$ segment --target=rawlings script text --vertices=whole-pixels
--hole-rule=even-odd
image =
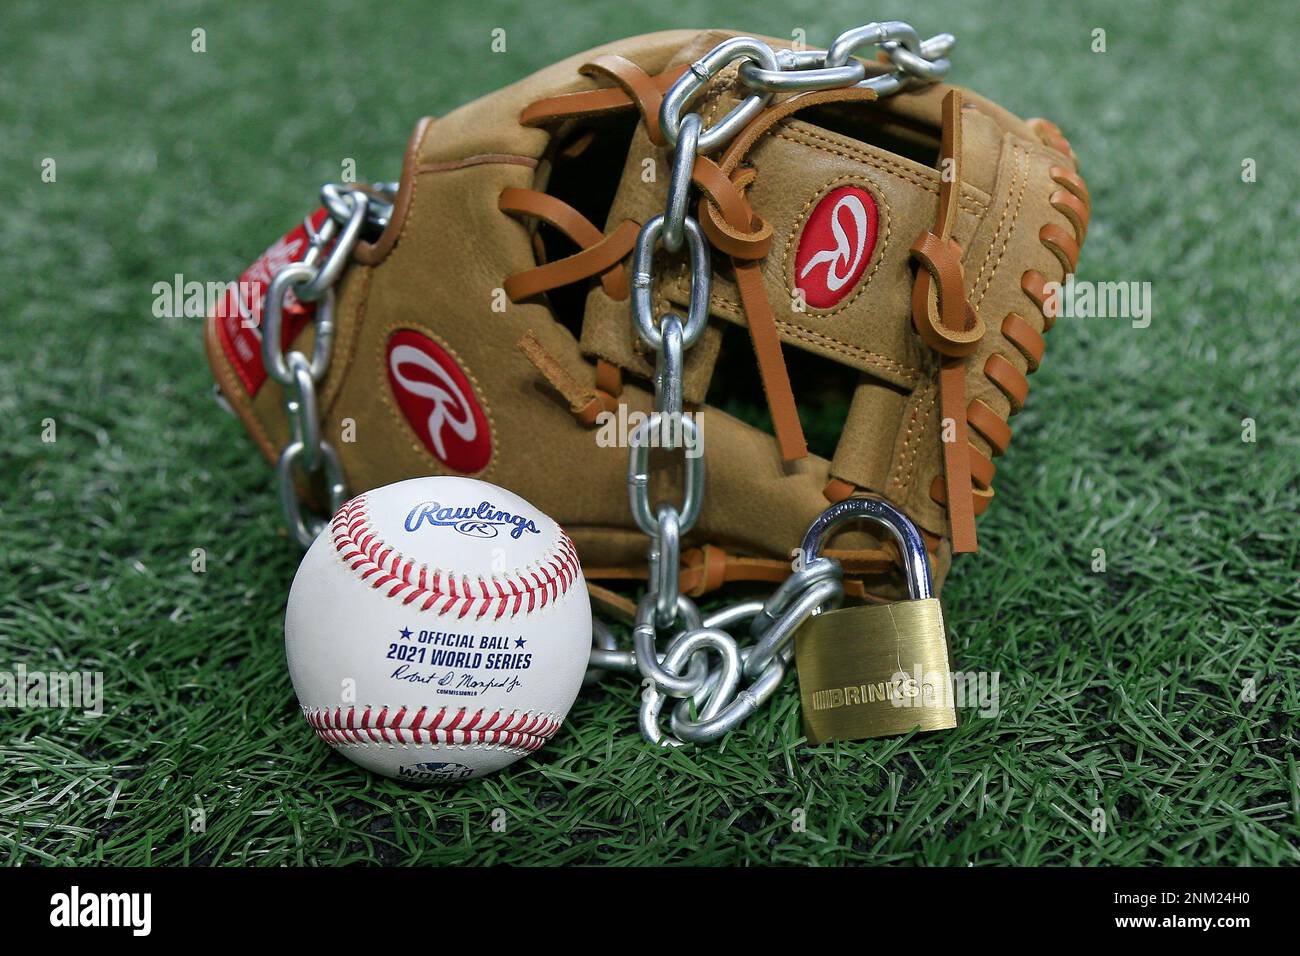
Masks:
[[[439,502],[426,502],[418,504],[409,512],[404,525],[407,532],[415,532],[425,523],[434,526],[450,527],[466,536],[484,538],[496,537],[499,527],[511,526],[510,536],[517,540],[526,532],[538,534],[539,530],[533,521],[522,515],[515,515],[499,510],[485,500],[475,507],[443,507]]]

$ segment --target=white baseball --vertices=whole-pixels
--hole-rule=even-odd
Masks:
[[[493,772],[540,748],[558,731],[580,688],[591,649],[591,613],[588,593],[574,545],[553,520],[513,493],[479,480],[428,476],[401,482],[361,494],[343,507],[306,553],[290,591],[285,623],[286,649],[292,682],[305,717],[320,738],[362,766],[384,775],[421,783],[459,781]]]

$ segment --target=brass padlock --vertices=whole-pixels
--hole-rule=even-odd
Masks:
[[[845,521],[866,517],[886,527],[902,553],[910,600],[892,604],[862,606],[814,613],[795,633],[795,653],[805,734],[812,745],[831,740],[858,740],[905,733],[915,729],[930,731],[954,728],[957,722],[945,629],[939,600],[933,596],[928,558],[921,534],[905,514],[882,499],[855,497],[834,504],[812,523],[801,546],[805,564],[817,558],[828,532]]]

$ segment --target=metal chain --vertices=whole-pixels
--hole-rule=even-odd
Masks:
[[[909,87],[937,81],[947,74],[954,38],[947,33],[922,41],[909,24],[894,21],[869,24],[843,33],[827,51],[776,51],[760,40],[742,36],[720,43],[691,66],[664,95],[660,113],[660,128],[674,154],[665,212],[643,224],[634,247],[631,271],[633,325],[640,340],[655,354],[655,410],[630,437],[628,480],[631,511],[638,526],[650,538],[648,590],[636,610],[632,651],[616,650],[607,629],[597,633],[591,660],[592,669],[639,672],[644,681],[639,724],[645,739],[662,746],[715,741],[742,723],[771,697],[782,682],[793,655],[793,634],[809,616],[839,605],[844,595],[840,563],[820,557],[800,563],[767,602],[739,602],[705,617],[677,585],[681,542],[699,518],[704,488],[703,434],[694,418],[683,415],[683,353],[696,343],[707,326],[712,279],[709,248],[698,222],[690,214],[694,158],[722,147],[758,115],[775,94],[856,86],[874,89],[881,98]],[[691,288],[686,320],[671,311],[654,320],[652,290],[654,252],[661,246],[670,256],[685,247]],[[739,60],[738,77],[752,92],[707,131],[699,113],[682,111],[718,74]],[[688,447],[699,454],[684,455],[684,488],[680,504],[650,502],[649,452],[652,445],[673,453]],[[886,55],[890,68],[872,77],[853,53],[874,46]],[[727,630],[747,621],[750,641],[744,648]],[[671,735],[661,729],[662,712],[669,698],[675,699],[669,719]],[[660,634],[669,634],[661,651]]]
[[[385,228],[392,206],[353,187],[328,184],[321,189],[322,202],[329,214],[317,230],[308,216],[303,222],[310,242],[302,259],[283,266],[268,284],[260,327],[263,362],[268,376],[282,386],[290,436],[276,463],[281,507],[291,534],[306,549],[324,526],[324,519],[310,513],[301,497],[296,477],[300,472],[308,486],[317,475],[324,480],[330,515],[338,510],[348,497],[345,475],[337,452],[322,432],[319,414],[318,391],[331,362],[335,323],[335,285],[350,260],[355,245],[364,232],[373,235]],[[314,341],[311,357],[292,349],[285,354],[281,345],[283,313],[291,295],[301,302],[318,302],[314,319]],[[378,190],[395,195],[397,184],[380,184]]]

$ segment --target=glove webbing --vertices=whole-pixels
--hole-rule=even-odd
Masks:
[[[753,180],[753,171],[736,168],[749,150],[773,124],[800,109],[834,100],[875,99],[875,91],[847,89],[818,92],[793,97],[759,115],[733,142],[720,164],[697,156],[691,179],[702,190],[700,220],[708,237],[718,249],[732,256],[738,287],[782,459],[792,461],[806,457],[807,449],[784,360],[774,314],[763,287],[760,264],[770,245],[771,228],[754,213],[743,192]],[[605,112],[620,104],[634,103],[645,118],[650,139],[663,144],[657,120],[662,93],[685,67],[652,78],[631,61],[616,55],[605,55],[584,66],[580,72],[605,74],[619,83],[619,88],[567,94],[529,105],[520,120],[531,126],[550,120]],[[597,239],[589,222],[561,201],[550,199],[549,204],[521,202],[518,194],[531,192],[512,188],[500,203],[502,210],[537,214],[544,209],[548,223],[567,222],[566,234],[585,247],[581,253],[510,277],[505,288],[512,299],[527,289],[531,294],[594,275],[594,266],[609,267],[609,256],[623,245],[622,231],[638,224],[626,222],[607,237]]]
[[[976,551],[975,497],[991,497],[992,491],[973,491],[965,403],[965,356],[975,349],[985,330],[966,298],[960,259],[963,251],[951,238],[961,183],[961,97],[955,89],[944,99],[940,197],[935,229],[922,234],[911,249],[920,266],[913,293],[913,319],[921,338],[943,355],[940,373],[942,417],[953,422],[955,440],[944,442],[946,500],[955,551]],[[795,95],[762,112],[734,139],[719,162],[697,156],[691,178],[701,192],[697,217],[712,245],[733,258],[737,283],[779,447],[786,462],[805,457],[807,453],[773,312],[763,287],[759,263],[770,249],[772,229],[752,208],[744,193],[757,174],[739,164],[771,126],[803,109],[832,102],[875,100],[875,90],[850,87]],[[498,202],[502,211],[536,216],[558,228],[583,248],[578,254],[509,277],[505,289],[513,301],[597,275],[615,300],[626,297],[626,278],[615,276],[639,225],[628,220],[606,237],[576,210],[554,197],[533,190],[506,189]],[[657,118],[663,93],[686,67],[652,77],[628,59],[609,53],[580,68],[584,75],[607,75],[618,87],[560,95],[530,104],[521,114],[521,123],[534,126],[560,119],[597,115],[634,104],[641,113],[651,142],[664,145]],[[597,407],[586,394],[580,403],[590,410]]]

